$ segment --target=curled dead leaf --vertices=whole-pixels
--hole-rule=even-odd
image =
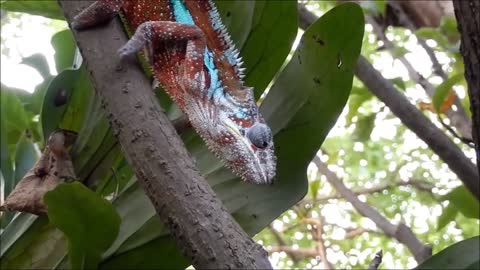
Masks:
[[[51,134],[49,138],[46,146],[40,158],[35,164],[18,183],[6,199],[4,204],[0,206],[0,210],[5,211],[14,211],[27,212],[39,215],[46,213],[46,207],[42,200],[45,193],[55,188],[58,184],[75,180],[76,178],[71,159],[69,154],[67,148],[73,144],[78,134],[69,130],[58,129]]]

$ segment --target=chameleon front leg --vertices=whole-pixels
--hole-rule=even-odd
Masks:
[[[205,89],[205,75],[203,71],[203,63],[206,44],[206,40],[204,34],[197,26],[168,21],[148,21],[143,23],[136,29],[135,33],[131,38],[118,52],[120,57],[124,58],[129,55],[134,54],[144,48],[147,49],[148,58],[154,69],[155,69],[154,57],[156,44],[163,41],[171,41],[186,42],[186,52],[184,66],[183,84],[186,90],[198,95],[199,89]],[[88,28],[111,19],[119,12],[125,2],[124,0],[98,0],[84,10],[75,17],[72,23],[72,27],[78,30]]]
[[[175,41],[180,43],[185,42],[186,46],[185,60],[183,64],[184,69],[183,84],[186,90],[192,93],[197,93],[206,88],[205,84],[204,63],[204,56],[206,45],[206,40],[204,34],[197,26],[168,21],[149,21],[141,24],[127,43],[118,50],[119,57],[123,58],[136,53],[146,47],[148,53],[148,57],[155,70],[155,63],[154,56],[156,44],[165,41]]]
[[[91,27],[104,22],[111,20],[120,10],[125,0],[99,0],[96,1],[77,15],[74,18],[71,24],[72,28],[79,30]]]

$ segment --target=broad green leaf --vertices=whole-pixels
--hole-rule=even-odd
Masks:
[[[352,71],[359,53],[363,32],[363,16],[359,7],[353,4],[346,4],[333,9],[307,30],[299,47],[292,60],[281,74],[262,105],[261,110],[275,133],[275,142],[278,160],[278,176],[273,186],[260,186],[244,183],[221,165],[193,132],[184,135],[185,141],[200,169],[228,209],[250,235],[255,234],[301,198],[305,194],[307,186],[306,167],[341,112],[351,87],[353,75]],[[165,235],[166,231],[155,226],[155,217],[153,211],[144,211],[145,207],[152,208],[142,189],[134,184],[135,196],[121,195],[114,204],[123,219],[118,236],[108,252],[103,255],[105,260],[99,267],[116,267],[120,265],[131,268],[148,266],[158,268],[169,262],[180,262],[174,269],[187,265],[180,260],[174,259],[179,250],[168,251],[175,246],[171,237]],[[82,164],[79,171],[75,168],[78,175],[89,175],[86,171],[96,171],[112,152],[107,146],[110,140],[99,132],[100,146],[97,141],[97,123],[85,128],[88,119],[95,119],[86,115],[86,111],[98,112],[89,98],[96,98],[88,91],[73,91],[74,95],[79,95],[77,105],[67,104],[71,113],[63,113],[56,123],[66,123],[76,131],[80,131],[80,136],[85,133],[83,142],[73,146],[73,164]],[[253,25],[265,15],[256,6]],[[142,261],[145,252],[154,254],[151,260]],[[101,156],[96,163],[82,155],[87,153],[96,159]],[[283,62],[277,59],[279,63],[271,72],[270,79]],[[265,7],[268,3],[260,3],[257,5]],[[301,144],[291,142],[301,140]],[[94,139],[94,143],[90,144],[90,139]],[[108,184],[110,191],[113,184]],[[81,118],[75,120],[74,115]]]
[[[480,258],[478,254],[480,253],[480,237],[477,236],[472,238],[464,240],[449,247],[441,251],[433,256],[414,269],[480,269]]]
[[[459,82],[464,78],[464,74],[462,73],[458,73],[460,74],[455,74],[451,76],[446,80],[439,85],[436,90],[432,99],[433,104],[436,111],[439,112],[442,104],[454,85],[455,85]]]
[[[51,42],[52,45],[55,50],[54,56],[56,65],[57,72],[63,71],[64,69],[73,68],[74,60],[75,51],[76,47],[76,43],[73,37],[72,33],[70,29],[65,30],[57,33],[52,37]]]
[[[7,131],[8,144],[16,144],[16,142],[21,135],[28,127],[31,119],[29,114],[25,110],[23,105],[17,95],[16,89],[10,88],[2,84],[0,92],[0,105],[1,119]]]
[[[227,28],[229,33],[232,37],[235,42],[236,48],[242,48],[250,32],[252,23],[252,17],[254,13],[255,5],[255,1],[215,1],[215,3],[221,16],[223,22]]]
[[[64,232],[69,241],[69,255],[72,268],[79,269],[87,269],[96,268],[104,251],[108,249],[117,236],[121,220],[118,214],[110,203],[78,182],[68,184],[61,184],[53,190],[46,193],[44,197],[45,204],[47,205],[49,220],[62,231]]]
[[[324,15],[307,29],[291,61],[279,76],[263,103],[260,109],[275,134],[274,139],[278,161],[276,178],[273,186],[254,186],[239,182],[230,184],[225,183],[214,187],[223,200],[222,192],[232,193],[226,202],[228,208],[228,202],[246,204],[233,214],[248,233],[253,234],[259,231],[284,211],[304,196],[307,187],[306,168],[318,149],[344,107],[352,86],[353,70],[360,52],[364,22],[361,8],[357,4],[347,3],[338,6]]]
[[[53,269],[66,254],[66,241],[63,233],[57,229],[53,225],[48,223],[48,219],[44,216],[40,217],[23,214],[15,218],[2,234],[2,249],[4,244],[3,240],[13,236],[16,242],[4,253],[0,259],[2,269]],[[10,229],[10,226],[19,226],[17,231],[14,227]],[[23,216],[25,219],[17,221],[17,219]],[[4,235],[6,233],[12,233],[12,236]],[[35,220],[32,225],[32,219]]]
[[[58,128],[60,123],[67,108],[67,104],[74,90],[76,82],[78,78],[78,71],[74,70],[65,70],[58,74],[50,83],[44,98],[40,120],[41,120],[44,137],[47,138],[54,130]]]
[[[84,66],[78,70],[66,69],[56,76],[49,85],[43,103],[41,116],[41,120],[44,136],[47,137],[57,128],[62,128],[79,132],[86,117],[86,110],[91,108],[89,106],[89,101],[95,98],[91,91],[92,87],[88,74]]]
[[[442,197],[447,200],[449,200],[452,205],[460,212],[466,217],[480,219],[480,203],[463,185],[456,188],[449,193]]]
[[[48,18],[55,19],[63,20],[65,19],[61,11],[57,1],[49,1],[27,0],[4,0],[1,4],[2,9],[9,11],[27,13],[34,15],[44,16]]]
[[[11,190],[13,190],[14,183],[14,179],[13,162],[8,145],[8,141],[7,136],[8,136],[4,121],[2,120],[0,123],[1,130],[0,128],[1,135],[0,138],[0,171],[2,180],[4,184],[4,195],[3,193],[4,198],[9,194]]]
[[[176,244],[167,235],[156,239],[138,248],[106,260],[100,267],[100,269],[183,269],[191,264],[180,252]]]
[[[19,140],[16,146],[15,159],[15,176],[14,178],[15,182],[15,186],[33,166],[38,158],[39,157],[34,145],[30,138],[25,134],[19,139]]]
[[[295,1],[256,1],[255,12],[251,31],[241,51],[242,58],[245,62],[246,72],[245,84],[254,88],[256,98],[260,97],[274,76],[279,70],[291,49],[296,36],[298,27],[297,22],[298,18],[297,5]]]
[[[17,242],[16,242],[37,218],[37,216],[32,214],[26,213],[20,213],[12,220],[1,234],[0,237],[0,242],[2,243],[0,246],[0,257],[3,257],[5,253],[9,250],[9,248]]]

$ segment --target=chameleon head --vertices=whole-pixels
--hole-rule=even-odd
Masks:
[[[219,158],[231,169],[245,181],[257,184],[271,184],[275,175],[276,169],[276,158],[274,154],[274,149],[273,138],[271,130],[267,125],[259,112],[253,96],[253,92],[251,88],[245,88],[243,91],[244,97],[233,96],[226,92],[210,97],[213,101],[214,106],[195,106],[189,108],[195,110],[186,110],[195,113],[189,115],[190,121],[206,142],[211,151]],[[202,115],[201,119],[192,116],[197,116]]]

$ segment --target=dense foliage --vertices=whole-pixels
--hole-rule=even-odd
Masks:
[[[295,1],[216,1],[226,24],[245,61],[247,85],[255,87],[255,94],[262,100],[261,111],[273,129],[278,159],[278,179],[272,187],[254,186],[242,182],[223,167],[208,151],[194,131],[181,135],[198,167],[240,225],[269,251],[274,268],[365,268],[381,248],[384,254],[382,268],[412,268],[417,264],[409,250],[381,229],[371,217],[359,214],[350,201],[337,193],[324,172],[322,163],[365,203],[371,206],[394,225],[402,223],[409,227],[420,242],[433,245],[433,254],[444,251],[431,259],[430,265],[445,265],[441,259],[449,261],[463,253],[461,268],[478,267],[478,239],[462,242],[449,249],[443,250],[464,239],[479,235],[479,204],[443,162],[390,112],[388,108],[371,94],[361,81],[353,78],[353,70],[359,53],[369,58],[395,86],[421,108],[429,107],[424,113],[441,128],[437,113],[454,90],[468,111],[462,60],[458,51],[458,36],[454,18],[446,17],[439,28],[421,28],[414,33],[402,27],[388,27],[385,36],[397,46],[386,51],[370,23],[364,26],[362,11],[356,4],[344,4],[336,7],[333,1],[312,2],[309,6],[323,16],[304,32],[298,30],[297,7]],[[2,59],[19,51],[12,43],[31,17],[21,12],[44,16],[55,20],[41,20],[43,26],[50,31],[54,64],[49,63],[52,53],[40,51],[32,55],[21,55],[22,63],[35,69],[42,78],[32,93],[6,85],[2,74],[1,103],[1,171],[4,199],[39,157],[50,133],[58,128],[76,131],[79,135],[70,151],[77,176],[89,189],[79,184],[62,184],[44,198],[49,208],[48,218],[23,213],[2,215],[1,248],[0,252],[2,268],[37,268],[47,269],[67,267],[131,268],[176,268],[189,266],[177,248],[135,179],[106,120],[72,36],[55,1],[4,1],[1,7],[9,12],[2,15],[2,29],[15,29],[9,36],[2,35]],[[419,90],[418,83],[407,74],[399,61],[399,57],[407,57],[438,90],[432,100]],[[448,74],[448,80],[442,80],[420,62],[427,57],[417,43],[417,37],[426,38]],[[361,7],[366,15],[385,14],[385,1],[368,1]],[[179,116],[178,111],[161,90],[156,95],[172,120]],[[455,137],[454,142],[471,158],[474,151]],[[301,40],[293,45],[297,32]]]

